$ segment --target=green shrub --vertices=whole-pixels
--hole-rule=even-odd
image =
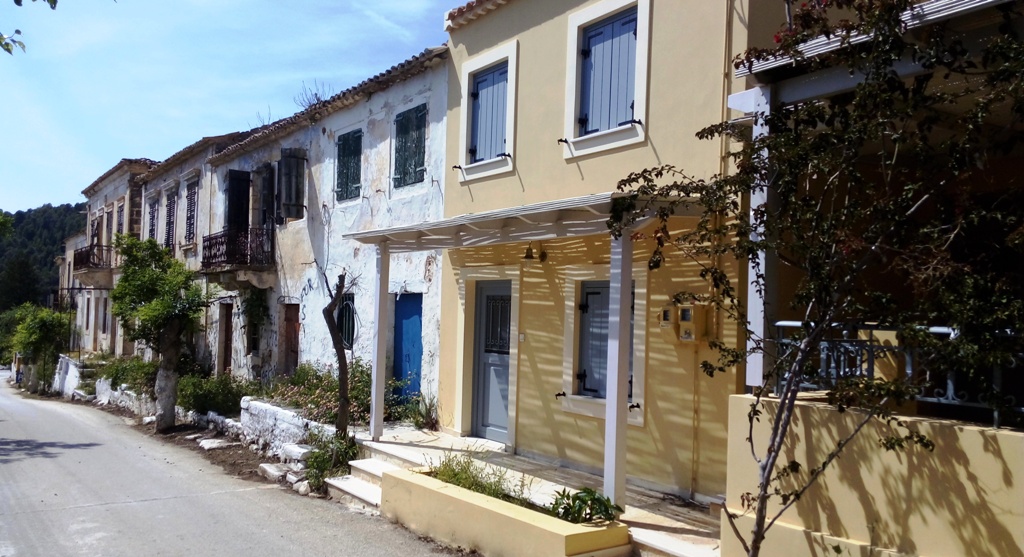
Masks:
[[[490,468],[475,460],[468,454],[445,453],[440,462],[435,465],[431,462],[429,475],[441,481],[479,493],[526,507],[537,508],[525,498],[526,486],[525,477],[521,476],[519,481],[515,482],[510,479],[507,471]]]
[[[240,404],[242,397],[260,394],[261,388],[260,382],[237,379],[228,374],[223,374],[215,377],[204,377],[197,375],[187,375],[180,378],[178,385],[178,404],[187,410],[192,410],[200,414],[205,414],[211,410],[223,416],[239,416],[241,409]]]
[[[331,477],[350,473],[349,462],[358,458],[358,446],[354,436],[343,437],[323,435],[312,431],[307,437],[307,442],[313,446],[313,450],[306,462],[306,477],[312,491],[323,493],[325,489],[324,480]]]
[[[611,521],[616,519],[616,513],[620,514],[624,512],[622,508],[612,503],[610,499],[591,488],[585,488],[575,493],[570,493],[565,489],[558,491],[550,509],[554,516],[572,523],[585,523],[597,521]]]
[[[337,415],[338,384],[334,367],[321,362],[300,364],[293,375],[285,382],[276,386],[271,395],[273,399],[298,409],[304,418],[321,423],[334,423]],[[370,366],[358,358],[349,364],[349,374],[350,424],[367,424],[369,419],[371,402],[372,379]],[[399,421],[406,418],[406,401],[397,393],[403,386],[402,382],[391,379],[387,382],[386,389],[384,417],[385,421]]]
[[[99,375],[110,380],[111,387],[115,389],[122,385],[127,385],[129,389],[139,394],[154,398],[156,377],[158,368],[158,362],[148,362],[137,356],[113,359],[98,369]]]

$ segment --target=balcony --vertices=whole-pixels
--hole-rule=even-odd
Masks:
[[[1024,417],[1024,374],[1021,370],[1024,354],[1019,354],[1002,366],[972,372],[937,370],[936,359],[913,347],[898,345],[895,330],[860,324],[856,326],[836,326],[815,350],[813,367],[802,379],[800,388],[807,391],[828,390],[844,378],[861,376],[871,378],[878,376],[895,379],[901,376],[914,384],[918,390],[916,397],[918,415],[990,423],[998,427],[1007,423],[1019,423]],[[799,344],[785,332],[801,328],[800,322],[776,322],[778,355],[783,361],[793,355]],[[929,334],[945,340],[956,337],[956,331],[946,327],[927,328]]]
[[[98,245],[92,245],[87,247],[78,249],[73,253],[73,271],[74,277],[85,285],[97,288],[113,288],[113,269],[120,264],[112,246]]]
[[[203,271],[212,281],[229,287],[238,282],[247,282],[259,287],[268,280],[267,272],[273,270],[275,264],[273,234],[273,230],[269,228],[251,228],[239,230],[228,230],[203,237],[202,265]]]

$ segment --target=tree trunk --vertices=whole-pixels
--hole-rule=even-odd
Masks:
[[[344,343],[337,322],[337,310],[344,292],[346,279],[345,274],[340,274],[334,291],[330,292],[329,283],[328,290],[331,294],[330,301],[322,312],[330,334],[338,365],[338,403],[337,416],[335,422],[336,436],[344,438],[347,434],[349,419],[349,373]]]
[[[176,417],[175,410],[177,395],[178,374],[176,368],[181,352],[181,343],[180,334],[182,328],[180,324],[175,323],[163,331],[160,338],[160,359],[155,386],[156,406],[155,426],[158,433],[169,432],[176,424]]]

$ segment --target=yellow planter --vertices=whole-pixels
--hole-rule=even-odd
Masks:
[[[383,476],[381,511],[384,516],[403,525],[418,534],[427,536],[447,544],[475,550],[488,557],[516,556],[543,557],[614,557],[631,555],[628,527],[618,522],[596,525],[573,524],[542,513],[442,482],[415,470],[386,471]]]

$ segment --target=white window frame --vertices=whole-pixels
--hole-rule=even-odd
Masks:
[[[647,86],[649,67],[650,21],[650,0],[603,0],[593,5],[569,15],[567,44],[564,131],[563,158],[570,159],[643,142],[646,138],[647,112]],[[580,52],[583,42],[583,29],[608,17],[631,7],[635,7],[637,11],[637,35],[633,117],[644,124],[632,123],[579,137],[577,121],[580,103]]]
[[[561,398],[561,407],[564,412],[605,420],[606,399],[574,394],[575,377],[579,353],[579,308],[582,281],[610,280],[610,265],[570,265],[563,270],[564,301],[563,372],[562,391],[567,395]],[[644,400],[645,390],[646,343],[648,320],[647,308],[648,270],[646,262],[633,264],[632,272],[634,300],[633,307],[634,323],[633,330],[632,393],[631,404],[639,404],[639,408],[627,413],[627,424],[640,427],[644,426],[646,407]]]
[[[518,40],[513,40],[502,44],[463,63],[461,75],[461,112],[463,120],[459,132],[459,152],[458,163],[461,168],[459,182],[463,183],[473,180],[513,172],[515,167],[514,162],[518,45]],[[501,157],[472,163],[467,155],[471,133],[471,110],[470,103],[474,74],[492,67],[503,62],[507,63],[508,74],[505,135],[506,152],[511,157]]]

